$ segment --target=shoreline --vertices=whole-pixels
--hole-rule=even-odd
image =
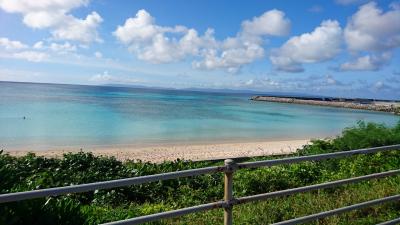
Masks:
[[[252,96],[249,100],[256,101],[260,101],[282,103],[297,104],[308,105],[323,106],[328,107],[347,108],[359,110],[365,110],[381,112],[391,113],[395,115],[400,115],[400,102],[396,101],[375,100],[369,99],[351,99],[329,98],[316,98],[288,97],[266,96]]]
[[[32,152],[39,156],[43,156],[49,158],[56,158],[61,157],[65,153],[71,152],[76,153],[80,151],[87,152],[91,152],[95,155],[112,156],[122,161],[131,160],[141,160],[141,161],[157,163],[165,161],[172,161],[178,159],[191,160],[196,161],[243,157],[252,157],[270,155],[275,155],[292,153],[303,146],[309,143],[310,139],[303,139],[299,140],[264,141],[242,142],[223,143],[203,144],[171,145],[147,147],[127,146],[119,146],[96,148],[90,148],[79,150],[68,149],[66,150],[18,151],[10,151],[4,150],[4,152],[14,156],[21,156],[25,155],[29,152]]]

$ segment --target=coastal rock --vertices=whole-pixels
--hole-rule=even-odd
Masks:
[[[283,103],[288,103],[301,104],[323,106],[346,108],[365,110],[377,111],[393,113],[393,114],[400,115],[400,102],[394,101],[377,100],[369,99],[356,99],[334,98],[313,98],[289,97],[265,96],[252,96],[250,100],[257,101],[263,101]]]

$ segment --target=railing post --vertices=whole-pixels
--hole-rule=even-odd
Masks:
[[[235,164],[234,160],[230,159],[226,159],[224,162],[226,167],[225,171],[224,182],[224,199],[227,204],[224,208],[224,225],[232,225],[233,219],[232,210],[233,206],[232,206],[231,202],[234,198],[233,197],[233,175],[235,168]]]

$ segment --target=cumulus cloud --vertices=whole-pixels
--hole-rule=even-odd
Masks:
[[[17,52],[12,54],[12,57],[18,59],[22,59],[33,62],[40,62],[48,58],[48,54],[42,52],[34,51],[23,51],[21,52]]]
[[[358,70],[361,71],[376,71],[378,70],[386,64],[388,63],[388,62],[391,58],[391,54],[389,53],[384,53],[380,55],[367,55],[359,57],[355,60],[350,62],[343,63],[340,67],[341,70],[344,71]]]
[[[262,78],[256,78],[250,79],[241,83],[239,83],[238,87],[251,88],[262,89],[266,88],[271,89],[277,89],[281,88],[282,84],[279,82],[270,78],[266,77]]]
[[[193,29],[189,29],[183,26],[168,27],[155,24],[155,19],[144,9],[138,11],[135,17],[127,19],[123,25],[118,27],[113,33],[114,35],[119,41],[128,46],[130,52],[136,54],[139,59],[154,63],[166,63],[178,61],[188,56],[198,54],[200,48],[209,45],[213,45],[214,41],[212,35],[213,31],[208,29],[204,36],[199,36],[198,32]]]
[[[129,44],[139,42],[150,42],[154,36],[158,33],[162,33],[162,31],[167,31],[167,28],[160,27],[154,24],[155,20],[146,10],[142,9],[137,12],[135,17],[127,19],[124,25],[118,27],[113,34],[117,37],[117,39],[125,44]],[[171,31],[174,29],[170,29]]]
[[[94,56],[97,58],[102,58],[103,56],[101,52],[97,51],[94,53]]]
[[[99,14],[95,12],[90,13],[85,19],[79,19],[72,16],[68,15],[69,18],[65,18],[65,20],[55,29],[51,32],[54,38],[62,40],[70,40],[79,41],[85,43],[89,43],[94,41],[98,42],[102,42],[102,39],[98,36],[97,28],[103,20]]]
[[[306,77],[296,76],[296,77],[284,79],[280,82],[284,88],[282,90],[290,90],[304,92],[308,92],[313,91],[323,93],[335,93],[338,91],[352,91],[354,88],[354,82],[343,82],[338,79],[332,75],[328,74],[326,75],[313,75]]]
[[[47,58],[48,58],[48,54],[42,52],[29,50],[29,46],[19,41],[12,40],[2,37],[4,38],[0,38],[0,47],[6,51],[1,51],[0,57],[7,58],[21,59],[33,62],[40,62]]]
[[[18,41],[14,41],[7,38],[2,37],[1,39],[0,37],[0,46],[7,50],[15,50],[24,49],[28,47],[28,46]]]
[[[363,88],[369,91],[372,91],[375,95],[379,93],[381,94],[385,94],[387,96],[384,98],[393,99],[397,99],[400,97],[398,93],[400,93],[400,85],[399,87],[400,80],[395,77],[390,77],[384,80],[380,80],[370,83],[368,83],[364,84]]]
[[[172,27],[156,25],[154,17],[144,10],[139,10],[135,16],[127,19],[123,25],[117,27],[113,34],[122,43],[128,46],[129,51],[135,54],[139,59],[154,63],[166,63],[179,61],[187,57],[197,57],[202,59],[192,62],[193,68],[206,69],[226,68],[229,72],[235,72],[243,65],[254,61],[264,55],[264,49],[262,46],[262,37],[267,35],[276,36],[286,35],[290,29],[290,22],[281,11],[273,10],[266,12],[259,17],[255,17],[251,20],[247,20],[242,23],[241,29],[235,37],[230,37],[220,41],[215,39],[213,29],[208,29],[202,36],[194,29],[179,25]]]
[[[34,49],[43,49],[44,47],[44,42],[43,41],[40,41],[36,42],[33,46]]]
[[[247,88],[274,90],[288,91],[288,90],[301,92],[308,91],[318,91],[318,92],[338,90],[344,90],[348,91],[353,89],[353,83],[346,83],[339,80],[332,75],[328,74],[329,75],[314,75],[306,77],[299,77],[297,76],[289,78],[278,78],[272,79],[268,77],[252,78],[248,80],[242,81],[237,84],[236,87]]]
[[[377,91],[381,90],[381,89],[385,88],[386,85],[385,84],[383,81],[378,81],[373,84],[373,89]]]
[[[72,52],[76,51],[77,49],[77,47],[76,46],[69,43],[70,42],[66,42],[63,44],[51,43],[50,45],[50,49],[53,51],[61,53]]]
[[[243,36],[256,37],[264,35],[283,36],[288,35],[290,31],[291,24],[289,19],[285,18],[285,14],[281,11],[274,9],[263,13],[260,17],[255,17],[251,20],[246,20],[242,22],[242,31],[241,35]]]
[[[349,49],[353,51],[379,51],[392,49],[400,46],[400,9],[393,8],[385,13],[379,8],[375,2],[371,2],[360,7],[360,8],[350,19],[344,31],[344,36]]]
[[[333,58],[340,52],[342,41],[342,29],[337,21],[327,20],[321,23],[312,33],[305,33],[299,36],[295,36],[291,38],[282,46],[278,49],[272,50],[270,57],[272,64],[279,70],[290,72],[300,72],[304,71],[302,64],[305,63],[314,63],[328,60]]]
[[[72,44],[69,42],[64,42],[63,44],[52,42],[47,44],[42,41],[38,41],[40,42],[36,42],[32,47],[36,50],[49,51],[59,54],[65,54],[78,51],[77,50],[77,46]]]
[[[322,83],[326,84],[327,86],[334,85],[339,86],[343,86],[344,84],[340,81],[336,79],[331,75],[327,75],[324,80],[326,81]]]
[[[89,81],[96,83],[101,83],[105,84],[110,83],[125,83],[123,84],[130,83],[135,83],[139,82],[139,80],[133,79],[114,76],[110,75],[108,71],[104,71],[103,73],[100,73],[93,76],[89,78]]]
[[[0,51],[0,57],[3,58],[15,59],[26,60],[32,62],[41,62],[53,57],[60,56],[79,56],[75,54],[78,48],[77,46],[68,42],[61,43],[46,41],[39,41],[31,45],[26,44],[19,41],[13,40],[6,38],[0,38],[0,50],[4,48],[4,51]]]
[[[400,46],[400,8],[393,4],[391,4],[391,10],[385,12],[377,6],[376,2],[371,2],[360,7],[359,9],[350,19],[344,30],[344,37],[348,48],[357,58],[352,61],[343,63],[340,67],[343,70],[367,70],[376,71],[389,62],[391,58],[391,51]],[[360,53],[367,53],[367,55],[361,56],[356,56]]]
[[[228,72],[234,73],[238,71],[242,65],[250,63],[264,56],[264,49],[260,44],[248,42],[241,42],[237,47],[229,48],[223,48],[220,50],[216,48],[212,49],[205,49],[202,55],[203,57],[201,61],[194,61],[192,65],[194,68],[203,69],[211,69],[226,68]]]
[[[24,0],[0,0],[0,8],[9,13],[18,13],[23,15],[23,22],[29,27],[37,29],[42,29],[49,28],[52,34],[55,39],[77,41],[84,43],[89,43],[95,41],[101,41],[97,31],[99,24],[103,21],[101,17],[97,12],[93,12],[84,19],[79,19],[69,13],[72,9],[88,5],[89,0],[66,0],[62,1],[56,0],[42,0],[38,1]]]
[[[112,80],[113,78],[113,76],[109,75],[108,71],[104,71],[103,73],[99,74],[97,74],[93,76],[90,79],[89,77],[89,81],[98,82],[108,82]]]
[[[202,55],[204,59],[192,63],[195,68],[206,69],[226,68],[230,72],[236,72],[240,69],[242,65],[248,64],[264,56],[263,37],[268,36],[283,36],[289,33],[291,24],[289,19],[286,18],[284,12],[275,9],[263,13],[260,17],[255,17],[251,20],[246,20],[242,22],[241,29],[235,37],[229,37],[222,41],[218,47],[219,48],[209,48],[204,50]]]

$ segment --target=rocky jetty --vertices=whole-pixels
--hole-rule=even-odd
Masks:
[[[400,115],[400,102],[396,101],[377,100],[369,99],[359,99],[337,98],[321,98],[299,97],[288,97],[266,96],[253,96],[250,100],[257,101],[262,101],[284,103],[288,103],[301,104],[323,106],[336,107],[356,109],[386,112],[392,113]]]

